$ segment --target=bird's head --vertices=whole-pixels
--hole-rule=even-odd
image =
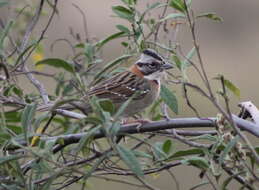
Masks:
[[[169,69],[173,68],[173,66],[165,61],[162,56],[161,56],[155,51],[151,49],[147,49],[142,52],[142,53],[139,60],[137,61],[133,67],[145,78],[151,80],[158,80],[158,82],[163,75],[164,75],[164,71]]]

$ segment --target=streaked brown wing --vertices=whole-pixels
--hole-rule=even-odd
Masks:
[[[90,90],[87,94],[88,96],[92,96],[94,95],[100,98],[107,98],[111,100],[115,103],[123,102],[133,95],[137,92],[138,93],[135,98],[136,99],[137,99],[141,98],[146,95],[147,92],[150,91],[150,85],[147,81],[147,80],[140,77],[131,72],[127,71],[126,71],[116,75],[111,78],[104,81],[98,84],[94,87],[90,89]]]

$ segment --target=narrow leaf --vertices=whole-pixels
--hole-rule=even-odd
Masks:
[[[5,27],[0,33],[0,56],[1,56],[3,55],[4,41],[10,30],[14,23],[14,21],[12,20],[8,22],[8,23]]]
[[[125,34],[124,30],[123,32],[119,32],[111,35],[104,39],[99,41],[99,43],[98,41],[96,45],[98,48],[99,49],[108,42],[117,38],[121,37],[125,35]]]
[[[207,160],[205,158],[201,157],[195,157],[197,156],[186,159],[181,162],[184,164],[188,164],[192,165],[201,169],[205,169],[205,170],[209,168],[209,164]]]
[[[0,8],[8,4],[8,1],[0,1]]]
[[[173,54],[172,59],[173,61],[176,65],[179,70],[183,70],[182,69],[183,65],[182,67],[183,63],[178,56],[174,55]]]
[[[145,152],[136,150],[133,150],[133,151],[135,155],[135,156],[140,157],[151,159],[153,158],[152,155],[149,154]]]
[[[88,131],[87,132],[80,140],[79,142],[73,151],[75,151],[72,153],[76,154],[84,148],[89,139],[91,139],[94,135],[95,134],[99,131],[101,127],[100,126],[96,126],[98,127],[95,127],[91,129]]]
[[[95,80],[100,78],[104,72],[105,72],[112,67],[113,67],[121,62],[121,61],[126,60],[131,57],[133,56],[131,55],[122,55],[122,56],[117,58],[114,60],[113,60],[105,65],[103,69],[98,73],[96,74],[95,79]]]
[[[181,12],[186,12],[187,9],[185,5],[183,0],[171,0],[170,5],[172,7],[177,10]]]
[[[240,97],[240,89],[234,85],[231,81],[224,78],[224,84],[232,93],[238,97]]]
[[[203,151],[201,149],[195,148],[196,149],[191,149],[178,151],[173,154],[170,158],[174,158],[186,156],[201,154],[203,154]]]
[[[225,158],[227,155],[232,149],[236,144],[239,139],[239,137],[237,136],[229,142],[226,146],[222,153],[220,155],[219,159],[219,163],[221,164],[223,163]]]
[[[34,118],[35,113],[36,109],[36,104],[30,104],[26,106],[22,114],[21,120],[23,128],[24,136],[27,142],[28,142],[28,133],[30,130],[31,125]]]
[[[164,160],[168,158],[168,154],[167,156],[166,152],[164,152],[163,147],[163,143],[161,142],[156,142],[153,147],[153,150],[155,154],[154,154],[158,161],[159,160]]]
[[[125,34],[130,34],[130,31],[126,26],[122,25],[116,25],[116,28],[120,30],[122,32],[127,33]]]
[[[117,148],[117,150],[120,156],[125,163],[132,171],[132,172],[136,174],[137,176],[142,177],[144,176],[144,174],[141,168],[141,166],[139,162],[133,152],[133,151],[130,150],[120,145],[118,145]]]
[[[105,99],[101,99],[100,98],[99,103],[103,110],[110,113],[111,114],[113,114],[115,111],[115,106],[113,104],[111,100]]]
[[[142,22],[146,14],[152,10],[156,8],[163,7],[163,6],[167,6],[167,4],[165,3],[156,2],[148,6],[146,10],[144,11],[140,17],[139,22],[139,23],[143,23]]]
[[[27,52],[29,52],[29,50],[30,50],[39,44],[37,43],[35,41],[29,45],[24,51],[20,53],[15,63],[15,65],[18,65],[19,63]]]
[[[185,17],[185,15],[181,13],[173,13],[169,14],[163,18],[159,20],[161,22],[165,21],[169,19],[186,18]]]
[[[45,59],[40,61],[35,64],[36,66],[43,65],[47,65],[57,68],[62,68],[67,71],[73,73],[74,73],[74,66],[71,64],[61,59],[55,58],[48,58],[50,59]]]
[[[0,165],[10,161],[16,160],[21,158],[25,156],[22,155],[7,155],[9,156],[0,157]]]
[[[176,114],[178,114],[178,103],[176,97],[173,92],[170,91],[166,86],[162,85],[161,86],[161,90],[160,95],[162,99],[169,108]]]
[[[188,53],[185,60],[183,61],[183,65],[186,66],[190,64],[189,61],[190,60],[191,60],[193,56],[194,56],[196,52],[196,48],[194,46]]]
[[[225,87],[229,90],[236,96],[239,98],[240,98],[240,89],[234,85],[231,81],[227,79],[222,75],[219,74],[219,75],[213,78],[216,80],[220,80],[221,82],[223,81]]]
[[[121,6],[114,6],[113,5],[112,10],[115,14],[121,18],[125,19],[131,22],[135,19],[133,19],[134,16],[132,11],[125,7]]]
[[[222,18],[218,16],[214,13],[203,13],[199,15],[195,18],[206,18],[216,21],[221,22],[224,20]]]
[[[167,154],[171,153],[172,149],[172,141],[168,139],[169,140],[166,140],[163,144],[162,148],[165,153]]]

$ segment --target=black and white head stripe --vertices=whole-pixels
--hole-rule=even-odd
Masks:
[[[147,49],[143,51],[143,54],[147,55],[154,58],[155,59],[160,60],[158,61],[163,61],[163,59],[158,53],[151,49]]]

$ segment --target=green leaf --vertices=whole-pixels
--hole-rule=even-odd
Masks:
[[[163,147],[164,144],[161,142],[156,142],[153,147],[153,150],[155,154],[154,154],[158,161],[159,160],[164,160],[168,158],[168,156],[166,152],[164,152]]]
[[[183,150],[175,152],[171,157],[170,155],[170,158],[174,158],[186,156],[201,154],[203,154],[203,151],[201,149],[195,148],[193,149]]]
[[[18,65],[20,61],[21,59],[22,61],[22,59],[27,52],[29,52],[29,50],[30,50],[36,46],[39,45],[37,42],[33,41],[33,43],[32,43],[21,53],[19,55],[15,63],[15,65]]]
[[[87,131],[88,132],[84,135],[83,136],[80,140],[79,142],[73,151],[75,151],[72,153],[76,154],[83,149],[89,140],[92,139],[93,136],[99,131],[101,127],[100,126],[96,126],[98,127],[95,127]]]
[[[19,97],[22,98],[23,92],[22,90],[13,84],[9,85],[5,90],[4,88],[4,94],[3,92],[4,96],[9,96],[14,94],[11,93],[13,93]]]
[[[138,176],[141,177],[145,176],[144,175],[143,170],[142,172],[141,166],[135,155],[131,150],[124,147],[120,145],[117,145],[117,150],[120,156],[125,163],[132,171],[134,173]]]
[[[224,79],[224,83],[227,88],[235,95],[238,97],[240,97],[240,89],[237,87],[230,81],[226,79]]]
[[[184,67],[189,65],[190,64],[189,60],[191,60],[193,56],[194,56],[196,52],[196,48],[194,46],[188,53],[185,60],[183,61],[183,65]]]
[[[101,107],[99,103],[98,98],[96,96],[92,96],[90,99],[90,102],[89,102],[93,111],[93,113],[94,113],[102,120],[100,121],[105,121],[105,117],[104,112]]]
[[[161,22],[165,21],[169,19],[183,18],[187,17],[183,14],[181,13],[173,13],[169,14],[163,18],[158,21]]]
[[[40,61],[35,64],[36,66],[41,65],[47,65],[57,68],[62,68],[67,71],[73,73],[74,73],[74,66],[71,64],[61,59],[57,58],[47,58],[49,59],[45,59]]]
[[[173,54],[172,59],[173,61],[176,65],[179,70],[182,70],[182,67],[183,63],[178,56],[174,55]]]
[[[161,88],[160,95],[162,99],[169,108],[176,114],[178,114],[178,105],[176,97],[173,92],[170,91],[166,86],[162,85],[161,84]]]
[[[21,121],[23,128],[24,136],[27,142],[28,142],[28,133],[30,129],[32,122],[33,121],[36,110],[36,104],[30,104],[26,106],[23,112],[21,117]]]
[[[85,48],[85,43],[79,43],[74,46],[76,48]]]
[[[133,56],[131,55],[122,55],[122,56],[117,58],[114,60],[113,60],[105,65],[104,67],[100,72],[96,74],[95,79],[96,80],[100,78],[104,72],[105,72],[109,69],[120,63],[121,63],[121,61],[129,59],[129,58]]]
[[[8,155],[10,156],[6,156],[0,157],[0,165],[10,161],[16,160],[21,158],[25,156],[21,155]]]
[[[116,25],[116,28],[120,30],[120,31],[125,33],[129,35],[130,33],[130,31],[126,26],[122,25]]]
[[[167,4],[165,3],[156,2],[148,6],[146,10],[144,11],[140,17],[139,21],[137,22],[142,23],[143,20],[146,14],[150,11],[156,8],[163,7],[163,6],[167,6]]]
[[[121,0],[122,2],[129,6],[136,4],[137,0]]]
[[[99,49],[108,42],[117,38],[121,37],[125,35],[125,34],[124,30],[123,32],[119,32],[111,35],[104,39],[99,41],[99,42],[96,43],[96,45],[98,48]]]
[[[168,5],[163,3],[157,2],[154,3],[148,6],[144,13],[146,13],[151,10],[159,7],[165,6]]]
[[[239,136],[237,136],[231,140],[226,146],[225,148],[221,153],[219,159],[219,163],[222,164],[227,155],[232,149],[236,144],[239,139]]]
[[[189,158],[188,158],[182,161],[183,164],[188,164],[192,165],[201,169],[205,169],[204,170],[208,169],[210,165],[209,164],[207,160],[205,158],[201,157],[195,157],[197,156]]]
[[[71,95],[69,94],[72,93],[74,89],[74,85],[72,83],[68,83],[68,84],[64,86],[62,93],[62,95],[63,97]]]
[[[151,159],[154,158],[149,154],[148,154],[145,152],[137,150],[133,150],[133,154],[134,152],[135,156],[140,157]]]
[[[215,136],[208,134],[203,134],[205,135],[201,135],[194,137],[188,139],[191,140],[207,140],[213,142],[217,142],[218,140],[217,136]]]
[[[172,152],[172,141],[168,139],[169,140],[166,140],[163,144],[162,148],[164,152],[168,155],[169,154]]]
[[[214,13],[203,13],[199,15],[195,18],[206,18],[216,21],[221,22],[224,20],[222,18],[218,16]]]
[[[0,1],[0,8],[8,4],[10,2],[6,1]]]
[[[14,23],[14,21],[13,20],[9,21],[7,25],[5,27],[0,33],[0,56],[4,56],[3,55],[4,41],[10,30]]]
[[[88,62],[92,62],[94,55],[94,46],[92,44],[88,43],[87,42],[84,46],[84,53],[87,58],[88,58]]]
[[[112,9],[115,14],[121,18],[125,19],[131,22],[135,21],[134,20],[134,16],[133,12],[129,9],[125,7],[121,6],[113,6]]]
[[[103,110],[110,113],[111,114],[113,114],[115,111],[115,107],[112,102],[111,100],[107,99],[101,99],[100,98],[99,103]]]
[[[116,139],[116,136],[121,128],[122,127],[120,122],[116,121],[118,122],[114,122],[108,125],[108,133],[107,134],[113,138],[115,137]]]
[[[177,10],[181,12],[186,12],[187,8],[185,5],[183,0],[171,0],[170,5],[172,7]]]
[[[10,122],[20,122],[21,120],[21,114],[19,112],[13,111],[9,111],[11,112],[5,112],[4,115],[5,118],[7,123]]]
[[[102,120],[98,117],[93,116],[89,116],[83,120],[85,121],[85,122],[89,124],[92,124],[97,125],[102,124]]]
[[[22,133],[23,131],[20,125],[11,125],[7,124],[6,127],[11,130],[16,134],[18,135]]]
[[[239,88],[234,85],[231,81],[227,79],[222,75],[219,75],[213,79],[219,80],[223,80],[223,82],[226,88],[232,92],[233,94],[239,98],[240,98],[240,93],[241,93]]]

